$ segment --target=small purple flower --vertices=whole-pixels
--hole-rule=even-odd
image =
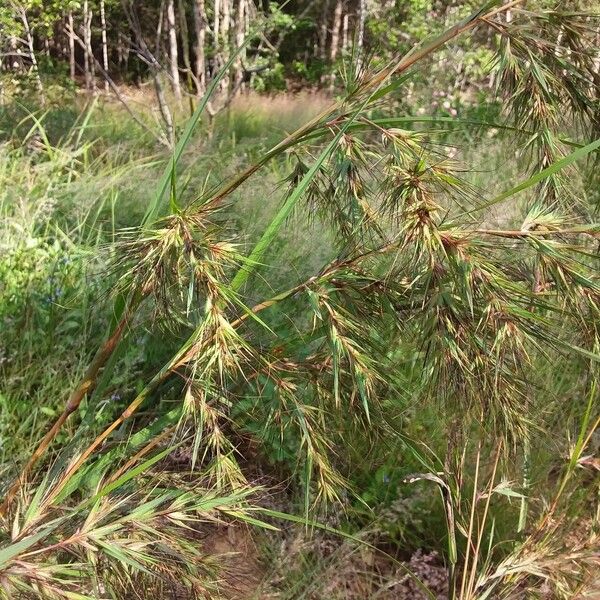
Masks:
[[[383,482],[384,484],[388,484],[390,481],[390,476],[388,474],[384,474],[383,477]]]
[[[121,398],[120,394],[116,393],[113,393],[111,396],[110,400],[113,401],[119,401]]]

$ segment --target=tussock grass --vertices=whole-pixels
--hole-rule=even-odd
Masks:
[[[209,127],[200,103],[172,157],[117,132],[117,150],[93,141],[95,122],[120,113],[112,107],[90,108],[56,144],[47,137],[43,117],[32,115],[22,149],[6,143],[0,151],[2,230],[6,233],[0,315],[8,330],[0,368],[4,437],[16,430],[29,441],[12,440],[3,448],[16,461],[1,473],[6,487],[0,549],[1,595],[78,597],[127,594],[133,584],[163,595],[174,584],[193,598],[217,594],[211,560],[192,542],[204,522],[240,521],[273,531],[285,519],[349,540],[339,553],[390,548],[410,581],[428,598],[435,594],[411,569],[410,557],[419,547],[437,551],[449,599],[522,598],[543,589],[555,597],[571,598],[587,585],[598,561],[593,485],[597,458],[590,454],[597,426],[598,296],[596,239],[599,229],[582,190],[586,159],[600,147],[600,141],[565,142],[566,132],[593,122],[593,56],[578,47],[556,48],[556,26],[589,35],[580,14],[514,12],[510,27],[492,3],[390,65],[349,78],[340,100],[242,97]],[[451,39],[476,27],[491,27],[502,39],[493,68],[507,104],[506,124],[453,121],[388,114],[384,98],[403,91],[407,73]],[[292,489],[289,514],[253,506],[252,460]],[[314,574],[279,584],[284,594],[335,594],[319,581],[348,557],[319,564],[325,554],[307,544],[303,554]],[[173,471],[166,459],[176,446],[186,449],[185,470]],[[576,96],[563,69],[569,56],[569,74],[589,86]],[[381,597],[397,583],[379,579],[368,592]],[[332,506],[345,509],[344,518],[326,520]],[[553,43],[539,42],[541,30]]]

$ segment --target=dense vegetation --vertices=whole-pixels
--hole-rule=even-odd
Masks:
[[[281,3],[246,0],[31,2],[11,0],[0,8],[0,325],[0,598],[287,598],[328,599],[347,598],[582,598],[600,589],[598,522],[598,363],[600,359],[597,196],[600,24],[589,3],[531,0],[506,3],[326,1]]]

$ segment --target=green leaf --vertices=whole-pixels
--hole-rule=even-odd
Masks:
[[[143,572],[148,575],[152,575],[152,573],[140,562],[134,559],[114,544],[110,544],[100,540],[95,540],[98,545],[103,549],[106,554],[116,559],[120,562],[128,565],[137,571]]]
[[[45,538],[49,535],[62,523],[63,519],[59,519],[51,525],[47,527],[35,534],[27,537],[19,541],[0,549],[0,566],[3,566],[12,559],[28,550],[29,548]]]
[[[372,94],[371,99],[373,101],[377,100],[396,90],[404,83],[414,74],[408,73],[400,77],[394,79],[391,83]]]
[[[142,226],[146,225],[154,221],[160,214],[161,207],[165,193],[171,184],[173,175],[177,165],[182,156],[185,149],[191,140],[194,130],[208,103],[218,86],[242,51],[246,48],[253,36],[248,35],[244,41],[231,55],[225,64],[212,80],[208,88],[201,101],[196,108],[192,116],[188,120],[185,128],[176,146],[171,160],[165,169],[159,183],[157,192],[152,202],[150,203],[142,221]]]
[[[474,213],[499,203],[516,194],[535,185],[540,182],[554,175],[563,169],[586,156],[600,147],[600,139],[597,140],[585,146],[580,147],[572,153],[561,159],[539,172],[520,184],[502,193],[493,199],[465,213],[466,215]]]
[[[96,495],[85,502],[85,504],[92,504],[100,498],[110,493],[136,477],[161,460],[173,451],[177,447],[181,444],[170,446],[144,462],[129,470],[116,480],[113,482],[103,487]]]
[[[275,238],[281,226],[289,216],[297,203],[325,161],[337,146],[340,140],[348,128],[362,112],[364,108],[369,102],[372,96],[368,96],[343,124],[334,138],[321,153],[317,159],[287,199],[273,219],[249,255],[245,260],[245,264],[239,269],[231,283],[231,288],[237,292],[244,284],[259,264],[264,254]]]

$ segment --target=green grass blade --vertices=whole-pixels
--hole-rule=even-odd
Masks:
[[[169,164],[165,168],[164,172],[159,182],[157,193],[147,210],[142,221],[142,226],[154,221],[160,214],[165,194],[171,183],[172,175],[185,149],[189,143],[196,126],[205,110],[208,103],[221,81],[226,75],[236,59],[245,48],[251,40],[251,36],[247,36],[244,42],[235,50],[222,68],[212,80],[208,88],[201,101],[197,106],[193,114],[188,120],[184,130],[176,146]]]
[[[259,265],[265,253],[275,238],[281,226],[290,215],[295,206],[321,167],[336,147],[346,131],[361,113],[372,97],[370,94],[344,123],[334,138],[321,153],[312,166],[286,200],[265,231],[245,261],[245,265],[240,268],[231,282],[231,288],[235,291],[239,291],[252,273]]]
[[[181,444],[168,446],[165,450],[158,453],[154,456],[133,468],[129,470],[113,482],[103,487],[96,495],[85,502],[85,504],[92,504],[98,499],[109,494],[110,493],[136,477],[171,453],[176,448]]]
[[[128,453],[132,455],[141,447],[149,442],[154,436],[158,435],[167,428],[176,424],[181,417],[182,407],[178,406],[159,418],[151,424],[132,435],[127,442],[107,451],[103,456],[87,468],[82,469],[71,477],[68,483],[57,497],[56,502],[61,503],[76,490],[94,488],[111,466],[118,462]]]
[[[555,174],[591,153],[600,148],[600,139],[597,140],[585,146],[579,148],[570,154],[552,164],[548,167],[537,173],[525,181],[514,187],[507,190],[491,200],[481,205],[466,213],[471,214],[493,206],[520,192],[533,186],[551,176]]]
[[[3,548],[0,548],[0,567],[4,565],[12,559],[20,554],[21,554],[37,543],[42,540],[55,530],[62,521],[60,520],[45,528],[37,533]]]

